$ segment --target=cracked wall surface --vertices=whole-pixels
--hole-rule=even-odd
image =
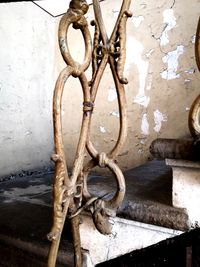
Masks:
[[[155,5],[155,1],[134,1],[130,6],[134,16],[127,21],[127,58],[125,68],[125,75],[129,81],[126,89],[128,116],[128,137],[123,149],[118,157],[118,161],[123,170],[142,164],[150,158],[149,149],[152,140],[159,137],[172,138],[181,138],[189,136],[189,132],[187,124],[188,113],[194,99],[199,93],[199,87],[200,75],[197,69],[194,52],[195,34],[199,15],[200,5],[200,0],[178,0],[174,1],[158,0]],[[2,123],[0,140],[1,152],[4,156],[0,160],[0,176],[26,169],[34,169],[49,163],[49,159],[53,149],[51,103],[54,84],[59,73],[65,65],[60,54],[57,41],[57,30],[60,17],[53,18],[31,3],[18,3],[0,4],[1,20],[0,32],[3,42],[1,43],[0,114]],[[119,114],[115,89],[110,70],[106,68],[97,97],[91,130],[92,140],[99,151],[109,151],[114,145],[117,139],[119,126]],[[64,139],[68,165],[72,166],[75,149],[78,140],[82,111],[82,93],[79,82],[71,77],[66,86],[62,113],[63,117]],[[107,31],[109,35],[119,12],[121,0],[108,0],[101,3]],[[80,32],[71,30],[69,37],[69,44],[70,50],[77,59],[81,60],[84,55],[83,49],[84,45]],[[87,16],[89,21],[94,18],[91,7]],[[7,17],[12,18],[13,23],[11,28],[11,21]],[[92,69],[88,69],[88,77]]]
[[[164,0],[159,0],[156,4],[152,1],[132,1],[131,8],[133,15],[128,21],[127,26],[127,56],[125,68],[125,75],[129,81],[128,85],[125,87],[127,99],[128,117],[128,135],[126,143],[118,159],[119,164],[124,169],[133,167],[141,164],[150,158],[149,147],[153,140],[159,137],[172,138],[181,138],[190,136],[187,123],[189,110],[194,99],[199,93],[199,88],[200,74],[197,69],[194,53],[194,42],[200,7],[200,0],[195,0],[191,1],[185,0],[168,1]],[[99,151],[107,151],[112,148],[117,139],[118,129],[118,110],[116,93],[109,68],[107,68],[104,74],[99,90],[95,107],[92,128],[92,139]],[[74,110],[82,109],[80,100],[81,94],[79,85],[72,81],[72,91],[69,87],[65,93],[64,100],[64,110],[66,117],[64,129],[64,133],[66,146],[66,154],[70,151],[68,159],[69,164],[72,164],[73,145],[77,142],[80,122],[80,117]],[[103,1],[101,4],[107,32],[111,33],[112,28],[119,11],[121,1],[115,1]],[[80,43],[76,42],[74,49],[75,53],[80,53],[78,46]],[[91,20],[94,17],[91,11],[88,16]],[[73,122],[70,121],[70,114],[73,114]],[[72,34],[71,38],[74,39],[75,35]]]

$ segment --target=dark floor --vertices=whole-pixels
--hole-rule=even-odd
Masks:
[[[52,199],[52,191],[53,173],[46,173],[48,174],[24,176],[9,180],[0,182],[0,267],[9,266],[9,267],[28,266],[45,266],[49,244],[46,237],[51,227],[52,211],[51,207]],[[187,216],[184,211],[180,209],[176,209],[171,206],[171,194],[172,186],[171,169],[162,161],[151,161],[142,166],[125,172],[125,177],[127,186],[125,199],[118,211],[118,216],[152,224],[160,225],[170,228],[182,230],[187,230]],[[113,177],[105,177],[94,175],[89,176],[89,189],[92,194],[102,196],[108,193],[113,194]],[[73,256],[72,247],[70,243],[70,236],[68,232],[68,227],[65,228],[59,259],[58,266],[63,266],[67,259],[68,266],[73,266]],[[30,263],[26,265],[23,261],[27,262],[26,258],[30,258],[35,258],[35,263]],[[15,261],[16,257],[22,261],[17,266]],[[8,256],[8,251],[12,251],[13,262],[12,257]],[[141,266],[139,265],[118,265],[121,266]],[[143,266],[155,266],[153,265],[140,265]],[[105,265],[109,267],[114,265]]]
[[[124,174],[126,182],[126,193],[125,198],[122,204],[119,208],[117,214],[120,217],[143,222],[180,230],[187,230],[188,228],[187,222],[188,220],[187,216],[183,209],[179,209],[172,207],[172,175],[171,168],[165,165],[165,161],[154,160],[136,168],[128,170]],[[110,192],[112,196],[114,181],[113,177],[90,176],[89,185],[90,191],[96,195],[103,195]]]

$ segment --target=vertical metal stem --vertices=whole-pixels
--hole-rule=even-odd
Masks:
[[[76,267],[82,267],[81,250],[81,243],[79,229],[79,218],[78,214],[87,206],[92,204],[93,219],[97,229],[103,234],[111,234],[111,226],[108,220],[110,211],[115,212],[122,201],[125,193],[125,183],[123,175],[120,169],[114,160],[121,149],[127,134],[127,121],[125,93],[124,86],[127,82],[127,79],[123,77],[123,71],[125,60],[125,31],[127,18],[132,14],[128,11],[130,4],[130,0],[123,0],[121,9],[110,39],[108,38],[102,16],[100,6],[98,0],[93,0],[93,4],[95,16],[95,30],[93,52],[92,50],[91,39],[87,22],[84,16],[89,8],[85,0],[72,0],[67,12],[60,21],[58,38],[61,52],[67,66],[60,74],[57,80],[54,93],[53,104],[54,137],[55,145],[55,153],[52,157],[55,163],[53,221],[53,226],[47,238],[52,242],[49,252],[48,263],[48,267],[55,267],[61,236],[66,218],[69,214],[71,219],[71,227],[73,239],[75,256],[74,261]],[[95,100],[101,79],[107,64],[109,64],[116,88],[118,99],[120,118],[120,127],[118,139],[112,150],[107,152],[98,152],[94,146],[90,139],[90,127]],[[62,136],[62,118],[61,114],[62,96],[65,85],[68,79],[71,75],[79,79],[83,92],[83,114],[79,140],[71,175],[69,175],[67,167]],[[98,165],[103,168],[108,168],[113,174],[118,185],[117,190],[112,199],[108,201],[95,197],[91,197],[87,189],[87,176],[92,168]],[[72,24],[75,30],[80,30],[84,38],[85,50],[85,57],[82,63],[75,61],[71,55],[68,46],[67,37],[69,26]],[[92,82],[88,82],[85,72],[92,60],[93,72]],[[84,154],[87,149],[92,159],[83,167]]]

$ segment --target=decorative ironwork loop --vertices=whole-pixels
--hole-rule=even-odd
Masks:
[[[74,200],[74,193],[76,196],[76,184],[78,175],[81,171],[84,157],[84,153],[86,144],[89,126],[89,116],[83,116],[82,124],[80,132],[80,136],[78,144],[76,156],[74,162],[74,166],[72,171],[72,175],[69,177],[65,155],[64,148],[63,138],[62,133],[62,118],[61,113],[62,97],[64,88],[67,81],[69,77],[73,74],[74,68],[70,66],[68,66],[61,72],[57,80],[54,92],[53,103],[53,112],[54,132],[55,152],[52,156],[52,158],[55,162],[54,196],[54,205],[53,210],[54,214],[53,219],[53,223],[51,231],[47,237],[52,243],[49,253],[48,262],[48,267],[52,267],[55,266],[61,235],[64,225],[66,216],[69,208],[73,210],[75,205]],[[91,102],[90,89],[89,91],[88,82],[84,73],[82,73],[79,77],[80,82],[82,86],[84,102]],[[80,245],[77,245],[75,249],[76,250],[75,254],[80,256]],[[75,218],[71,220],[74,222],[73,226],[78,224],[76,220],[79,220]],[[78,236],[75,240],[80,238]]]
[[[101,168],[105,168],[109,163],[110,160],[107,156],[105,152],[100,152],[102,153],[98,154],[98,164]]]
[[[125,194],[125,187],[126,189],[124,177],[122,172],[118,166],[113,160],[109,159],[109,161],[106,161],[106,166],[111,171],[114,176],[117,186],[116,192],[110,200],[103,200],[105,201],[105,205],[108,210],[116,210],[119,206],[123,199]],[[84,168],[82,174],[84,182],[83,193],[84,198],[87,200],[88,200],[93,197],[92,196],[88,190],[87,185],[87,178],[90,171],[92,169],[96,166],[97,166],[98,159],[96,160],[90,160]]]
[[[94,0],[94,8],[96,21],[91,23],[95,26],[93,57],[93,77],[91,87],[91,96],[93,101],[95,100],[97,89],[99,85],[99,77],[101,77],[104,71],[106,64],[109,63],[115,84],[118,97],[120,120],[120,128],[117,142],[111,151],[107,154],[103,152],[99,153],[94,146],[88,135],[87,148],[90,155],[93,159],[86,165],[83,171],[84,175],[84,187],[83,194],[86,199],[90,198],[91,196],[87,189],[87,177],[91,169],[98,164],[101,168],[108,167],[114,175],[117,185],[117,189],[112,199],[104,202],[108,209],[116,209],[123,199],[125,192],[125,184],[123,175],[118,167],[114,162],[114,159],[118,154],[124,142],[127,132],[127,119],[125,94],[123,84],[126,83],[122,75],[125,59],[125,34],[126,20],[131,14],[128,10],[131,1],[123,1],[122,7],[119,14],[118,18],[110,38],[108,39],[101,13],[98,0]]]
[[[67,64],[68,65],[74,68],[73,73],[72,75],[75,77],[80,76],[81,73],[85,71],[88,67],[90,63],[91,57],[91,40],[90,33],[88,28],[88,24],[84,16],[86,10],[88,9],[88,6],[85,1],[73,1],[71,2],[76,2],[76,5],[70,5],[74,7],[73,8],[71,7],[68,11],[61,19],[59,27],[58,36],[61,53],[63,57]],[[74,60],[70,53],[70,52],[68,44],[68,37],[67,35],[69,28],[70,25],[73,25],[76,29],[80,29],[82,33],[84,41],[85,47],[85,52],[84,59],[83,63],[80,63]],[[79,8],[81,4],[77,2],[83,2],[82,5],[82,10],[83,8],[84,12],[81,12]]]
[[[94,11],[95,15],[95,30],[93,52],[91,46],[91,39],[87,22],[84,16],[88,9],[88,6],[85,0],[72,0],[70,3],[70,8],[60,21],[58,37],[61,53],[68,66],[61,72],[57,80],[54,92],[53,105],[54,136],[55,148],[55,153],[52,157],[55,163],[53,222],[51,232],[48,236],[52,243],[49,253],[48,262],[48,267],[55,267],[61,235],[65,222],[66,216],[70,214],[75,255],[75,266],[79,267],[82,266],[81,257],[81,250],[79,230],[79,220],[78,215],[85,207],[90,207],[96,228],[103,234],[107,234],[111,233],[111,226],[109,220],[109,216],[115,215],[116,211],[123,199],[125,194],[125,183],[123,175],[120,169],[114,161],[120,150],[125,140],[127,133],[127,119],[125,93],[123,84],[128,82],[123,76],[123,72],[125,60],[125,34],[126,20],[130,15],[129,8],[131,0],[123,0],[122,6],[116,23],[110,38],[108,39],[98,0],[93,0]],[[109,64],[117,92],[120,118],[120,129],[116,143],[110,152],[98,152],[90,139],[90,129],[92,113],[97,93],[101,78],[108,62]],[[65,85],[70,75],[79,78],[83,92],[83,113],[81,129],[73,166],[71,175],[69,175],[64,151],[64,144],[62,134],[62,118],[61,113],[62,97]],[[113,174],[115,178],[117,186],[116,191],[111,199],[104,199],[100,197],[92,197],[88,191],[87,186],[87,177],[91,169],[97,165],[103,168],[108,168]],[[85,48],[84,59],[82,63],[76,61],[71,55],[68,45],[68,33],[70,25],[81,31],[84,41]],[[89,65],[91,60],[91,53],[93,56],[92,65],[93,69],[92,80],[89,84],[85,72]],[[84,167],[83,165],[86,148],[92,158]],[[81,202],[83,197],[85,202]]]

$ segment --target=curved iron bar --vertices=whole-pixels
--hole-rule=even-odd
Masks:
[[[194,101],[190,109],[188,120],[189,129],[191,134],[194,139],[200,139],[200,95],[198,95],[196,99]]]
[[[125,31],[127,18],[132,15],[128,11],[131,0],[123,0],[122,6],[114,28],[110,38],[108,38],[102,18],[100,6],[98,0],[93,0],[94,11],[95,15],[95,30],[93,46],[93,53],[92,50],[91,39],[87,22],[84,16],[88,10],[88,6],[86,0],[72,0],[67,12],[61,19],[58,32],[60,49],[67,66],[60,74],[57,80],[54,92],[53,103],[53,115],[54,131],[55,153],[51,156],[55,164],[55,172],[53,194],[54,192],[53,219],[53,225],[51,231],[48,235],[48,239],[52,241],[48,258],[48,267],[55,267],[61,236],[67,215],[71,221],[75,256],[74,261],[77,267],[82,266],[81,251],[79,228],[79,214],[84,208],[89,206],[97,229],[103,234],[111,234],[111,226],[108,220],[110,215],[115,215],[116,210],[124,198],[125,190],[125,183],[123,175],[120,169],[117,165],[114,160],[122,147],[127,134],[127,123],[126,104],[124,86],[127,82],[127,79],[123,77],[123,71],[125,60],[125,42],[126,44]],[[100,81],[107,64],[109,64],[117,92],[120,117],[120,128],[116,144],[110,152],[98,152],[90,139],[90,129],[92,113]],[[83,113],[81,130],[72,171],[72,174],[69,176],[64,150],[64,146],[62,136],[62,118],[61,113],[62,97],[65,85],[68,79],[71,75],[78,78],[81,84],[83,92]],[[91,196],[87,188],[87,177],[91,169],[97,165],[103,168],[108,168],[113,174],[117,183],[117,190],[112,199],[106,201],[101,198]],[[82,64],[74,60],[70,53],[67,40],[68,28],[72,24],[75,29],[81,30],[85,44],[85,56]],[[93,71],[92,79],[89,83],[84,73],[91,62],[91,54]],[[85,149],[87,149],[92,159],[84,167],[83,164]]]
[[[120,128],[117,142],[112,150],[106,154],[104,153],[100,153],[96,150],[91,141],[89,135],[87,143],[87,149],[93,160],[87,164],[83,170],[84,186],[83,196],[86,198],[91,197],[87,189],[87,182],[86,182],[89,171],[96,165],[109,168],[114,174],[117,185],[117,190],[112,199],[108,201],[102,201],[102,208],[99,212],[104,215],[103,221],[107,221],[106,216],[115,211],[124,198],[125,190],[125,184],[123,175],[118,167],[114,162],[115,157],[117,156],[123,145],[127,134],[127,125],[126,102],[124,89],[124,85],[127,81],[122,74],[125,61],[125,27],[127,18],[132,15],[128,10],[130,5],[130,1],[123,1],[123,2],[116,24],[109,40],[108,39],[100,10],[99,3],[97,0],[93,0],[94,6],[96,23],[92,23],[96,26],[95,33],[95,38],[94,42],[96,46],[94,46],[93,54],[97,53],[97,56],[93,58],[95,69],[93,69],[93,74],[91,92],[93,102],[95,99],[99,84],[101,78],[106,65],[109,63],[113,77],[118,97],[118,101],[120,117]],[[99,229],[102,234],[110,233],[106,226],[101,230]],[[98,62],[98,54],[99,48],[101,49],[100,58]],[[97,227],[98,222],[94,221],[94,222]],[[109,225],[106,222],[105,225]],[[102,158],[104,162],[102,163]]]
[[[200,139],[200,95],[198,95],[196,99],[194,101],[190,109],[188,120],[189,129],[192,136],[196,139]],[[199,18],[196,32],[195,47],[195,55],[197,66],[200,72],[200,16]]]
[[[195,45],[195,54],[196,62],[199,70],[200,72],[200,16],[199,18],[196,32]]]

